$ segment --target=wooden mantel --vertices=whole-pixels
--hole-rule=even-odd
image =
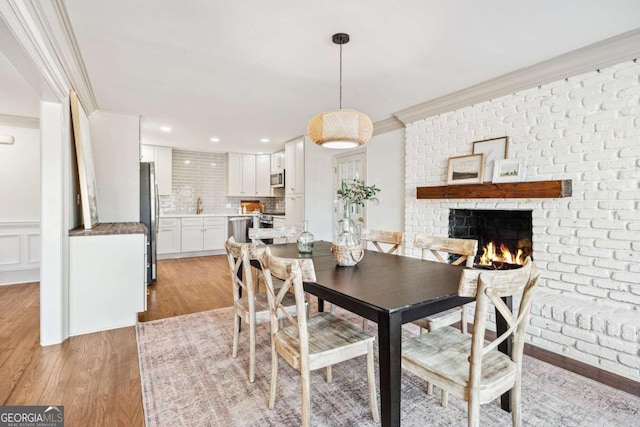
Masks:
[[[502,183],[491,183],[464,185],[454,185],[423,187],[417,187],[417,199],[457,199],[480,198],[553,198],[571,197],[572,193],[572,180],[550,180],[545,181]]]

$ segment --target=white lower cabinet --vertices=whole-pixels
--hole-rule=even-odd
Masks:
[[[69,238],[70,267],[69,274],[69,332],[71,336],[135,325],[138,313],[146,310],[146,234],[112,234],[110,235],[75,236]]]
[[[181,251],[180,226],[180,218],[161,218],[158,225],[157,244],[157,254],[163,254],[178,253]]]
[[[222,217],[207,217],[205,218],[182,218],[181,225],[181,252],[192,252],[224,249],[224,244],[226,235],[225,230],[226,218]]]

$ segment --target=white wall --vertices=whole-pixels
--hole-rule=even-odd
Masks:
[[[640,377],[640,191],[640,63],[626,62],[620,64],[443,114],[407,125],[405,233],[408,244],[417,232],[447,236],[449,209],[497,209],[532,210],[533,254],[541,273],[526,339],[532,344],[638,381]],[[573,197],[553,199],[492,199],[416,200],[416,186],[444,186],[448,157],[471,154],[473,141],[509,135],[509,158],[527,159],[526,181],[569,179],[573,182]]]
[[[139,222],[139,161],[140,151],[139,116],[96,111],[89,118],[96,176],[99,220],[101,223],[110,222]]]
[[[377,194],[378,203],[372,202],[367,203],[367,225],[368,229],[391,231],[404,231],[404,169],[405,159],[404,155],[405,135],[405,128],[374,136],[366,145],[367,170],[366,185],[375,185],[382,190]]]
[[[39,129],[34,129],[0,125],[0,134],[6,134],[15,136],[15,143],[11,145],[0,144],[0,221],[9,220],[17,220],[38,221],[40,217],[40,133]]]

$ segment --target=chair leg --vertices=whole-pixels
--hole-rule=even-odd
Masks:
[[[448,403],[448,392],[444,390],[441,390],[441,404],[443,407],[447,407]]]
[[[272,352],[271,375],[270,394],[268,406],[269,410],[274,408],[277,382],[278,364],[278,355],[275,348],[275,344],[272,344]]]
[[[239,336],[240,322],[240,318],[237,313],[234,313],[234,323],[233,328],[234,326],[233,337],[233,342],[232,357],[237,357],[238,343]]]
[[[433,384],[431,382],[427,382],[427,394],[429,395],[433,395]]]
[[[510,394],[510,399],[512,415],[512,421],[513,427],[521,427],[521,395],[521,380],[520,375],[518,375],[515,382]]]
[[[378,423],[380,418],[378,409],[375,377],[374,354],[373,349],[373,342],[369,346],[367,356],[367,376],[369,388],[370,396],[370,401],[373,420]]]
[[[363,331],[367,331],[368,329],[368,320],[365,318],[363,318],[362,321],[362,329]]]
[[[468,332],[468,328],[467,321],[468,323],[467,317],[467,313],[466,308],[464,305],[460,308],[462,309],[461,316],[461,329],[462,333],[467,334]]]
[[[301,379],[302,407],[302,414],[301,425],[304,427],[310,426],[310,375],[309,371],[308,366],[303,366],[300,370]]]
[[[326,382],[328,383],[332,383],[332,366],[330,365],[326,367]]]
[[[476,393],[472,393],[469,395],[468,408],[468,427],[479,427],[480,425],[479,421],[480,415],[479,395]]]
[[[249,375],[249,379],[252,384],[255,379],[255,368],[256,348],[255,350],[256,342],[256,334],[255,315],[251,315],[249,320],[250,320],[249,324],[250,346],[250,356]]]

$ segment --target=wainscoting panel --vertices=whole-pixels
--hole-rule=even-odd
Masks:
[[[39,221],[0,221],[0,285],[4,285],[39,281],[40,269],[40,225]]]

